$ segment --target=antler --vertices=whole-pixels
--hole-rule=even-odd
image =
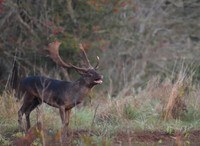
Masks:
[[[51,59],[57,64],[64,67],[70,68],[74,68],[79,71],[87,71],[87,69],[85,68],[81,68],[74,65],[70,63],[65,63],[61,58],[59,54],[59,47],[61,44],[61,42],[57,41],[53,41],[55,42],[50,43],[48,46],[47,50],[49,51]]]
[[[80,43],[79,46],[81,51],[83,52],[84,58],[87,64],[91,69],[92,67],[89,60],[83,47],[82,43]]]
[[[53,41],[55,42],[50,43],[48,46],[47,50],[49,51],[51,59],[57,64],[64,67],[69,68],[73,68],[79,71],[86,71],[89,69],[85,68],[78,67],[70,63],[67,63],[63,61],[59,54],[59,48],[61,44],[61,42],[57,41]],[[91,65],[89,60],[84,49],[82,44],[79,45],[82,52],[83,52],[84,58],[87,63],[89,67],[90,68],[94,68]],[[99,65],[99,58],[97,55],[97,63],[94,69],[97,69]]]
[[[95,69],[98,69],[99,65],[99,57],[97,55],[96,60],[97,58],[97,62],[95,66]]]
[[[86,53],[82,44],[79,44],[79,46],[80,48],[83,53],[85,59],[89,67],[89,68],[93,68],[92,65],[91,65]],[[99,65],[99,57],[97,55],[97,63],[94,68],[97,69],[98,69]]]

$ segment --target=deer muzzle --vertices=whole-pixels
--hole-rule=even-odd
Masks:
[[[94,83],[98,84],[102,84],[103,82],[103,75],[99,75],[101,76],[95,80]]]

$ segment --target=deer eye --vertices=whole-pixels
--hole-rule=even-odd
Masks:
[[[94,74],[89,74],[90,77],[94,76],[92,75]]]
[[[92,77],[94,75],[90,73],[89,73],[85,75],[88,77]]]

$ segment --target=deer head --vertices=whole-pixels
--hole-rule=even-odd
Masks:
[[[81,43],[80,46],[80,50],[81,50],[86,63],[88,67],[87,68],[83,67],[79,67],[74,65],[71,63],[67,63],[63,61],[59,54],[59,47],[61,44],[61,42],[57,41],[50,43],[48,47],[48,51],[49,51],[51,59],[57,64],[65,68],[72,68],[76,70],[82,77],[82,78],[87,85],[91,87],[97,84],[101,84],[102,82],[103,76],[98,73],[97,74],[97,70],[99,65],[99,58],[97,55],[97,62],[95,66],[96,67],[92,67],[84,49]]]

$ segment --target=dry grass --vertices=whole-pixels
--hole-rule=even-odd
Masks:
[[[187,105],[184,98],[187,96],[189,89],[192,83],[192,77],[194,73],[192,71],[189,76],[187,73],[188,69],[188,68],[184,69],[181,69],[177,77],[176,81],[172,84],[172,88],[170,93],[169,96],[168,100],[164,109],[164,120],[168,120],[174,118],[174,119],[181,118],[181,117],[187,110]]]
[[[1,108],[0,113],[0,115],[7,117],[11,117],[16,114],[19,107],[19,104],[16,104],[16,100],[14,98],[13,92],[6,91],[5,90],[1,96],[0,94],[0,108],[1,106],[0,110]]]
[[[188,110],[193,104],[198,105],[193,101],[198,99],[198,90],[199,88],[192,84],[192,79],[194,72],[189,70],[189,68],[181,69],[177,76],[172,79],[168,78],[164,79],[164,80],[160,78],[160,76],[153,77],[152,79],[148,81],[146,87],[141,91],[137,94],[133,91],[131,94],[129,89],[129,94],[125,94],[123,89],[121,92],[122,97],[117,96],[117,98],[112,98],[101,100],[103,106],[99,106],[97,114],[98,120],[103,121],[116,121],[120,123],[124,123],[126,121],[135,120],[139,117],[143,115],[144,116],[149,116],[149,119],[155,115],[162,120],[166,121],[176,119],[183,119],[187,113]],[[153,114],[150,116],[147,114]],[[189,95],[190,91],[192,94]],[[131,87],[128,88],[131,89]]]
[[[184,85],[183,80],[177,80],[175,84],[174,84],[170,94],[169,97],[168,101],[164,110],[164,120],[168,120],[174,118],[179,118],[181,116],[181,112],[183,112],[183,110],[188,110],[185,108],[187,108],[183,98],[184,98],[185,91],[183,90],[185,90],[185,86]]]

